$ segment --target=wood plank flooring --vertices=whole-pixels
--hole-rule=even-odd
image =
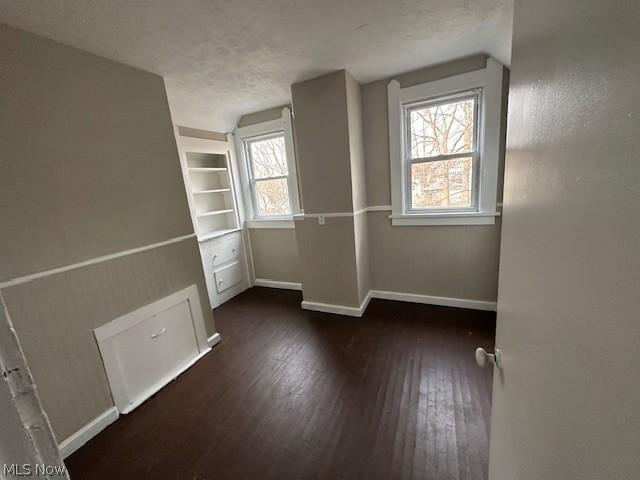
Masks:
[[[474,363],[474,350],[478,345],[492,350],[496,325],[494,313],[378,300],[373,300],[361,319],[300,310],[301,293],[254,287],[214,311],[216,323],[223,340],[211,353],[135,411],[123,417],[66,460],[72,479],[216,479],[487,479],[491,381],[491,369],[481,369]]]

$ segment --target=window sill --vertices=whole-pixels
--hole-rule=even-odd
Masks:
[[[293,217],[289,216],[290,217],[283,217],[275,219],[261,219],[245,220],[245,226],[250,229],[294,229],[294,224]]]
[[[448,213],[413,214],[389,215],[393,226],[434,226],[477,225],[491,225],[495,224],[495,217],[500,216],[501,212],[493,212],[489,213],[481,212],[465,212],[461,213],[447,212]]]

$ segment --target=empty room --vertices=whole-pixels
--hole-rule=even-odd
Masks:
[[[239,1],[0,0],[0,479],[217,479],[634,480],[640,478],[640,123],[640,3],[623,0],[469,0]]]

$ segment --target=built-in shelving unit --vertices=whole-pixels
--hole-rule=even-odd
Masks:
[[[193,207],[196,219],[198,237],[200,240],[212,238],[229,233],[238,229],[238,223],[229,168],[229,159],[226,153],[213,153],[193,152],[185,151],[186,159],[186,164],[192,196]]]
[[[215,210],[204,212],[198,213],[198,217],[212,216],[216,215],[225,214],[233,212],[233,209],[229,209],[225,210]]]
[[[237,195],[240,183],[239,170],[235,156],[234,140],[231,134],[226,135],[224,140],[220,138],[215,139],[180,134],[180,127],[176,127],[176,138],[180,153],[180,160],[191,216],[197,237],[210,306],[214,308],[245,290],[249,287],[251,275],[247,261],[248,256],[245,247],[248,241],[246,230],[242,229],[244,218],[244,208],[241,195]]]

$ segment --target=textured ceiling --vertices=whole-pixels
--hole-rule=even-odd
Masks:
[[[181,125],[224,132],[232,129],[240,115],[289,102],[291,84],[332,70],[347,68],[359,82],[367,82],[393,74],[475,53],[488,53],[508,65],[511,45],[512,0],[0,0],[0,21],[87,51],[162,75],[165,79],[174,122]]]

